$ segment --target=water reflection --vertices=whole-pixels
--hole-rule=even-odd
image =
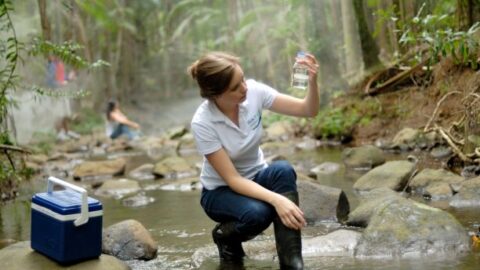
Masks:
[[[205,215],[199,204],[200,192],[196,191],[185,192],[177,191],[147,190],[145,195],[156,199],[153,203],[135,208],[125,206],[118,200],[99,198],[104,206],[104,227],[128,219],[135,219],[142,223],[150,232],[159,245],[157,258],[150,261],[128,261],[133,270],[146,269],[193,269],[191,257],[197,249],[207,246],[213,246],[210,233],[215,224]],[[306,269],[439,269],[457,269],[462,270],[477,269],[480,264],[480,256],[478,251],[459,257],[451,257],[447,255],[432,257],[425,257],[414,259],[365,259],[346,257],[329,257],[305,258]],[[20,190],[21,195],[16,201],[0,206],[0,239],[14,239],[18,241],[29,240],[30,234],[30,199],[33,194],[44,190],[46,184],[40,180],[26,185]],[[352,210],[358,205],[358,199],[352,188],[353,183],[366,171],[349,170],[342,165],[336,173],[322,175],[316,179],[319,183],[340,188],[346,193]],[[297,153],[289,157],[298,170],[306,174],[311,168],[324,162],[339,162],[341,155],[341,149],[327,148],[319,152]],[[452,209],[445,207],[470,231],[475,231],[480,225],[480,209]],[[246,259],[244,265],[236,269],[254,270],[261,269],[278,269],[278,262],[272,261],[261,261]],[[305,237],[312,237],[325,234],[340,227],[337,225],[316,224],[318,226],[305,229],[303,233]],[[205,270],[232,269],[230,265],[221,265],[218,259],[215,257],[205,260],[199,269]],[[141,181],[142,186],[154,185],[154,181]],[[267,232],[265,237],[271,240],[271,232]],[[394,156],[392,158],[400,159],[402,157]]]

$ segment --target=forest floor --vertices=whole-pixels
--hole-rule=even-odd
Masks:
[[[389,141],[402,129],[408,127],[423,130],[428,124],[430,128],[435,124],[446,129],[459,120],[465,115],[466,107],[464,102],[466,93],[475,92],[480,88],[480,73],[470,68],[456,65],[450,60],[446,59],[432,67],[431,72],[423,72],[419,77],[411,76],[403,85],[388,89],[383,93],[373,96],[365,95],[364,89],[369,78],[351,88],[348,93],[332,101],[335,107],[340,106],[347,112],[352,110],[363,115],[368,115],[368,120],[356,125],[352,132],[352,140],[351,144],[356,145],[372,144],[378,139]]]

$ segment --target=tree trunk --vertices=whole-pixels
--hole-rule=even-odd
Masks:
[[[467,30],[476,22],[480,21],[480,2],[477,0],[457,0],[457,16],[458,28],[463,31]]]
[[[78,6],[75,1],[72,1],[72,9],[71,13],[73,24],[76,29],[77,35],[79,42],[83,47],[84,53],[84,57],[88,62],[92,62],[93,57],[91,51],[90,46],[85,29],[85,26],[82,19]]]
[[[46,0],[38,0],[39,9],[41,25],[43,38],[46,41],[51,41],[52,35],[51,31],[51,27],[46,10],[47,6]]]
[[[347,76],[354,76],[361,68],[360,64],[362,60],[361,59],[360,51],[357,45],[359,41],[358,40],[358,32],[356,27],[355,14],[352,9],[352,2],[349,0],[341,0],[342,15],[343,29],[344,42]]]
[[[253,8],[255,9],[254,10],[258,23],[260,29],[261,35],[261,40],[265,47],[266,59],[267,63],[267,81],[272,82],[272,86],[276,87],[275,81],[276,83],[275,75],[274,64],[270,43],[266,36],[267,30],[267,25],[265,24],[264,17],[258,13],[258,9]]]
[[[360,38],[360,42],[362,53],[364,66],[365,70],[374,69],[382,65],[378,57],[379,51],[377,45],[375,41],[372,37],[368,28],[367,22],[366,22],[363,4],[363,0],[351,0],[355,11]]]
[[[315,44],[315,49],[312,53],[318,57],[319,66],[319,71],[318,76],[320,84],[320,104],[322,108],[327,105],[329,101],[329,94],[333,91],[341,91],[347,88],[348,84],[343,77],[341,70],[338,54],[338,47],[336,44],[343,38],[334,27],[342,27],[334,23],[331,28],[329,22],[329,12],[324,4],[320,1],[309,1],[309,9],[314,22],[310,21],[310,25],[312,25],[312,32],[311,36],[313,40],[324,40],[326,41],[319,44]],[[337,3],[331,1],[330,6],[332,11],[331,18],[335,17],[334,12]]]

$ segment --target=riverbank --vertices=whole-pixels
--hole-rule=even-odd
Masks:
[[[475,108],[468,107],[466,101],[475,94],[480,86],[480,73],[470,68],[454,64],[451,59],[445,59],[432,67],[431,71],[425,71],[419,76],[413,75],[402,83],[376,95],[367,95],[366,87],[372,75],[353,87],[345,94],[331,102],[333,108],[339,108],[347,115],[357,114],[360,118],[351,129],[351,144],[356,146],[375,143],[380,140],[390,141],[402,129],[406,127],[423,130],[438,126],[461,135],[463,131],[462,120],[467,112]],[[456,131],[452,129],[456,121],[459,125]],[[480,119],[477,115],[477,124]],[[475,127],[476,131],[480,127]]]

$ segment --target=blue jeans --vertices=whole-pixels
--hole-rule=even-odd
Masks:
[[[127,136],[129,140],[131,140],[137,136],[138,136],[138,134],[130,129],[127,125],[123,124],[119,124],[115,129],[110,136],[111,139],[115,139],[123,135],[125,135]]]
[[[253,237],[266,230],[277,214],[275,208],[266,202],[238,194],[232,190],[227,186],[223,186],[212,190],[203,189],[200,202],[207,215],[213,220],[220,223],[231,222],[236,222],[235,228],[239,234]],[[268,167],[258,172],[254,177],[253,181],[270,190],[279,193],[296,192],[296,174],[292,166],[286,161],[278,161],[273,163]]]

